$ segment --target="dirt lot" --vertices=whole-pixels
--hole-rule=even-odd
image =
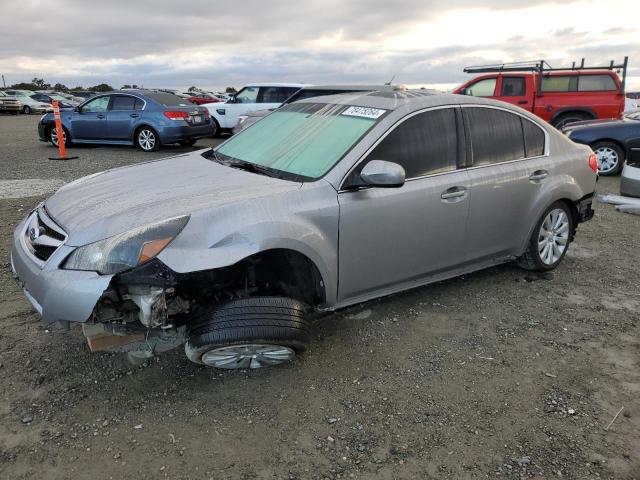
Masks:
[[[36,315],[11,278],[9,259],[10,236],[15,225],[42,197],[0,199],[0,399],[0,479],[350,479],[441,479],[509,478],[640,479],[640,282],[639,217],[619,213],[609,206],[598,205],[595,220],[581,226],[565,260],[556,272],[541,278],[508,265],[400,294],[325,317],[316,323],[316,340],[309,351],[295,363],[279,368],[239,372],[216,371],[190,364],[180,349],[133,368],[118,354],[90,354],[79,329],[41,328]],[[46,160],[56,151],[35,139],[36,117],[0,117],[0,165],[2,180],[39,179],[67,181],[99,170],[184,151],[175,147],[150,156],[130,148],[74,148],[80,159],[64,163]],[[599,192],[617,192],[619,179],[601,178]],[[623,412],[606,428],[622,406]]]

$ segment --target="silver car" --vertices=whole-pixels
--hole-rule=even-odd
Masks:
[[[311,339],[310,313],[336,309],[514,260],[526,269],[544,271],[555,269],[563,258],[579,224],[593,216],[591,205],[597,178],[597,160],[589,147],[573,143],[552,127],[520,108],[493,100],[454,95],[433,95],[417,91],[349,93],[311,99],[287,105],[216,148],[103,172],[69,183],[33,210],[15,230],[11,264],[21,286],[45,322],[81,322],[91,348],[134,352],[133,356],[147,356],[184,343],[187,356],[192,361],[220,368],[254,368],[286,362],[305,349]]]

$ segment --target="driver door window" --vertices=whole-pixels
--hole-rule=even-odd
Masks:
[[[102,112],[106,112],[109,104],[110,96],[104,96],[95,99],[89,102],[83,106],[81,112],[83,113]]]
[[[247,87],[238,92],[235,98],[235,103],[257,103],[257,99],[259,91],[259,87]]]
[[[496,84],[496,78],[488,78],[486,79],[480,80],[466,88],[466,94],[471,96],[480,97],[490,97],[494,96],[495,92]]]

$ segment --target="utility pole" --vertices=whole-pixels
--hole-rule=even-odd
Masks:
[[[4,75],[2,75],[3,88],[6,88],[6,85]]]

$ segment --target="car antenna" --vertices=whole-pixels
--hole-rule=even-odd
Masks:
[[[391,85],[393,81],[399,73],[401,69],[400,69],[393,75],[389,81],[384,84],[389,86]]]

